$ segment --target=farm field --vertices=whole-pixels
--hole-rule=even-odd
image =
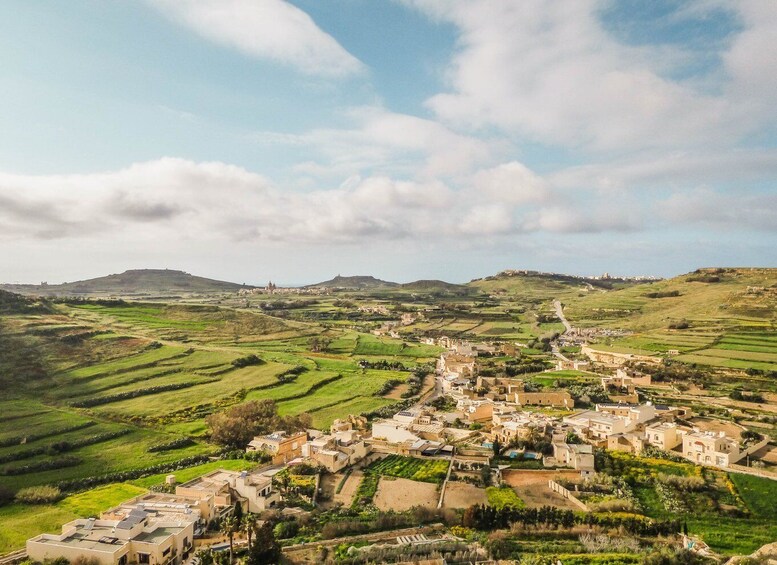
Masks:
[[[439,494],[436,485],[426,482],[421,482],[402,478],[382,476],[379,481],[376,493],[373,502],[378,509],[386,511],[404,511],[417,506],[428,508],[435,508],[438,502]]]
[[[416,481],[435,483],[441,483],[447,472],[450,462],[447,460],[425,459],[421,459],[396,455],[390,455],[382,459],[372,463],[365,471],[380,475],[403,478]]]
[[[20,373],[34,371],[35,377],[22,379],[11,396],[0,401],[0,477],[13,489],[160,465],[217,451],[217,447],[207,442],[206,415],[245,400],[274,399],[282,416],[310,412],[314,425],[325,429],[336,418],[375,410],[401,400],[377,394],[388,380],[403,382],[412,374],[408,371],[362,369],[359,360],[398,362],[409,369],[434,359],[441,349],[352,331],[326,330],[331,346],[326,352],[311,351],[309,335],[317,330],[315,325],[291,322],[256,313],[215,307],[133,303],[99,304],[57,304],[49,313],[9,315],[0,318],[0,340],[11,345],[0,356],[0,379],[10,387]],[[51,445],[65,442],[67,451],[53,456],[53,469],[49,464]],[[253,354],[264,360],[259,364],[237,366],[238,361]],[[180,440],[183,446],[157,451],[154,447]],[[278,378],[298,367],[306,369],[282,381]]]

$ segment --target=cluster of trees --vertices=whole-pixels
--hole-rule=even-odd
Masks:
[[[518,375],[541,372],[545,370],[548,366],[542,361],[536,361],[527,359],[525,360],[506,361],[505,366],[505,373],[510,377],[514,377]],[[550,345],[548,345],[548,350],[550,349]]]
[[[273,524],[268,521],[259,523],[258,516],[252,513],[244,514],[240,503],[236,503],[233,513],[223,518],[218,525],[219,531],[229,539],[229,549],[227,565],[231,565],[234,561],[234,536],[238,533],[244,533],[248,540],[245,561],[246,565],[268,565],[278,563],[281,555],[281,550],[273,535]],[[196,553],[201,565],[218,565],[225,560],[211,550],[201,550]]]
[[[405,365],[398,361],[390,361],[386,360],[372,361],[361,359],[358,364],[360,368],[365,369],[383,370],[400,371],[405,371],[410,370]]]
[[[755,392],[750,392],[752,393],[745,392],[740,389],[735,389],[728,395],[731,399],[739,401],[743,401],[757,403],[764,403],[765,400],[762,394]]]
[[[655,299],[659,298],[672,297],[676,297],[680,296],[680,292],[677,290],[670,291],[662,291],[650,292],[643,295],[647,298]]]
[[[631,534],[647,536],[671,535],[682,531],[683,524],[678,520],[655,520],[643,517],[614,515],[576,514],[570,510],[563,510],[549,506],[538,508],[517,508],[509,505],[499,509],[485,505],[473,505],[466,509],[462,518],[462,526],[483,531],[509,528],[512,524],[519,523],[525,526],[541,525],[554,527],[569,528],[577,524],[610,528],[622,528]]]
[[[235,359],[231,363],[234,367],[239,368],[256,365],[262,364],[265,362],[255,354],[251,354],[246,356]]]
[[[311,426],[311,418],[309,414],[302,414],[295,416],[280,416],[277,411],[277,407],[274,401],[269,399],[265,399],[236,405],[224,411],[213,414],[206,418],[212,441],[223,446],[236,449],[244,449],[254,436],[267,434],[277,430],[291,432],[304,430]]]

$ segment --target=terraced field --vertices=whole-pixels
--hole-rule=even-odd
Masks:
[[[411,372],[362,369],[358,361],[398,361],[408,369],[435,359],[440,349],[351,331],[330,330],[287,322],[264,315],[219,308],[116,303],[60,305],[47,315],[4,316],[0,321],[0,341],[9,345],[0,354],[0,377],[14,393],[0,402],[0,477],[13,489],[154,466],[214,452],[218,447],[207,443],[206,415],[244,400],[275,399],[280,415],[310,412],[316,425],[325,428],[335,419],[351,413],[369,412],[397,401],[377,395],[388,380],[405,381]],[[326,335],[329,342],[326,352],[311,351],[309,334]],[[256,354],[262,362],[238,367],[241,359]],[[178,447],[157,451],[156,447],[189,438]]]

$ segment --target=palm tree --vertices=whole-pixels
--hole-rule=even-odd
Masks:
[[[256,527],[256,515],[250,512],[243,516],[240,526],[241,531],[247,535],[248,543],[248,549],[250,553],[252,543],[252,536],[255,531]]]
[[[222,519],[220,527],[220,532],[228,536],[229,540],[229,563],[231,564],[233,561],[233,537],[238,528],[237,522],[234,516],[230,515]]]

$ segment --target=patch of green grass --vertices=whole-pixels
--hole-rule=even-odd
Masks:
[[[368,467],[368,471],[375,474],[398,477],[422,482],[441,483],[444,479],[447,473],[449,462],[444,460],[428,459],[421,459],[396,455],[389,455],[388,457],[374,462]]]
[[[85,492],[71,495],[58,502],[57,506],[73,513],[80,517],[98,516],[102,512],[138,495],[145,493],[148,489],[126,483],[114,483],[101,486]]]
[[[24,547],[27,539],[42,533],[61,533],[61,525],[79,517],[75,513],[57,505],[32,505],[12,504],[7,506],[0,507],[0,554],[10,552]]]
[[[493,487],[486,487],[486,493],[489,505],[498,509],[501,509],[508,506],[516,508],[524,508],[525,504],[523,501],[515,492],[511,487]]]
[[[237,471],[248,470],[256,466],[257,463],[242,459],[234,460],[220,460],[198,465],[168,473],[163,473],[128,481],[127,484],[146,489],[152,486],[164,483],[166,477],[171,474],[175,475],[177,484],[184,483],[218,469],[223,469]]]
[[[771,520],[777,523],[777,481],[750,475],[734,473],[728,475],[747,506],[753,514],[759,517]]]

